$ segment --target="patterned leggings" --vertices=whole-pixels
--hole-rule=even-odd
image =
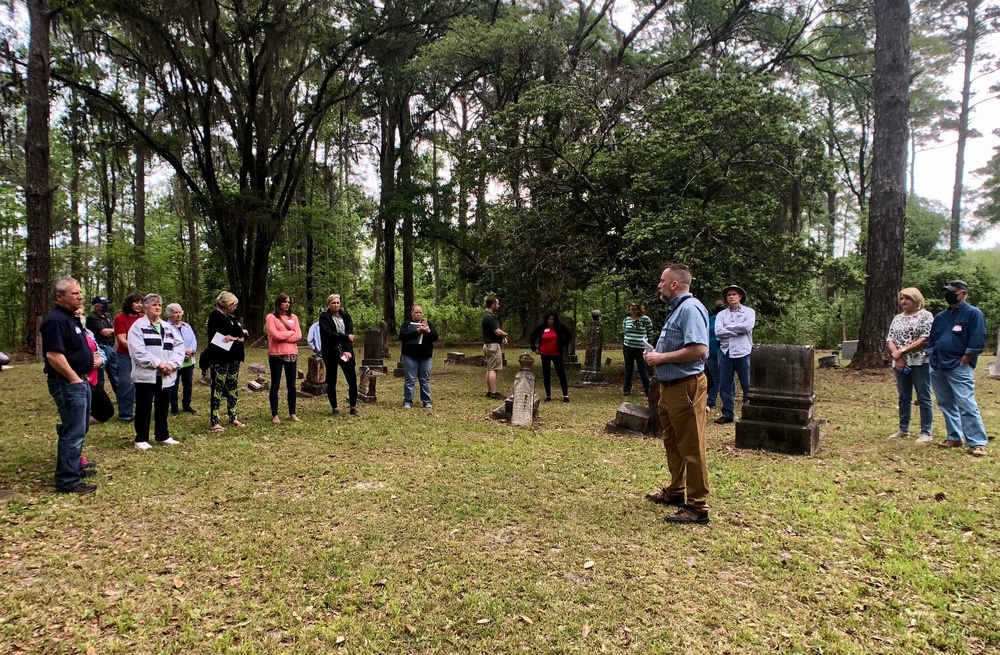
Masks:
[[[228,420],[232,422],[237,420],[238,391],[240,362],[214,364],[210,367],[211,375],[211,412],[210,417],[212,426],[220,425],[219,413],[223,396],[225,396],[227,403]]]

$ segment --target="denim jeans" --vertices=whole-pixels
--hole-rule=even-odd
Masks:
[[[98,377],[97,386],[103,386],[104,378],[106,374],[111,386],[112,391],[117,394],[117,386],[118,382],[117,373],[117,360],[113,346],[99,345],[99,349],[106,364],[98,371]]]
[[[191,404],[193,384],[193,374],[195,366],[193,365],[179,368],[176,382],[170,389],[170,408],[173,413],[177,413],[179,410],[178,398],[179,394],[179,388],[183,385],[180,407],[186,411],[191,409]]]
[[[131,357],[127,354],[116,353],[115,357],[117,366],[117,372],[118,388],[116,392],[118,407],[118,412],[119,420],[126,422],[132,421],[134,417],[135,389],[134,384],[131,379],[132,366]]]
[[[720,386],[719,353],[714,354],[710,354],[706,360],[706,366],[711,377],[712,383],[707,392],[707,405],[713,408],[716,404]]]
[[[962,364],[952,369],[930,369],[930,379],[939,408],[944,416],[947,433],[946,440],[961,442],[964,434],[967,447],[986,446],[988,441],[984,426],[975,398],[974,368]]]
[[[271,379],[269,398],[271,413],[273,417],[278,415],[278,402],[282,371],[284,369],[287,389],[287,402],[290,415],[296,415],[296,395],[297,361],[286,361],[279,356],[269,355],[268,359]]]
[[[719,380],[718,384],[722,402],[721,416],[734,420],[734,412],[735,386],[734,374],[739,377],[744,400],[748,399],[750,384],[749,380],[750,364],[750,355],[734,358],[730,357],[721,351],[718,358],[719,367]]]
[[[910,425],[913,392],[915,391],[920,407],[920,434],[932,434],[933,410],[930,382],[930,368],[929,364],[910,367],[910,373],[906,374],[897,369],[893,368],[898,392],[898,401],[899,429],[904,432],[908,432]]]
[[[66,491],[75,487],[81,480],[80,458],[84,439],[88,431],[91,407],[91,386],[85,378],[81,383],[72,384],[64,377],[51,374],[48,378],[48,389],[55,402],[61,423],[57,426],[57,460],[55,472],[55,485],[58,490]]]
[[[411,405],[414,398],[415,381],[419,380],[421,403],[426,406],[431,403],[430,382],[429,378],[433,359],[417,360],[402,354],[401,359],[404,371],[404,392],[403,401],[404,405]]]
[[[644,388],[644,392],[648,397],[650,385],[650,380],[648,370],[644,358],[644,348],[640,348],[623,346],[623,355],[625,367],[625,374],[623,388],[623,393],[630,393],[632,389],[633,375],[633,369],[637,368]]]

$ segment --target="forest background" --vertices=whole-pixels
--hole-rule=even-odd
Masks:
[[[67,273],[81,280],[86,297],[107,295],[116,309],[129,292],[156,292],[185,306],[188,321],[200,328],[217,292],[228,288],[240,297],[245,326],[259,334],[275,293],[288,292],[301,319],[313,321],[330,292],[340,292],[359,329],[386,320],[394,331],[409,306],[418,301],[449,341],[477,340],[484,297],[497,294],[507,330],[522,337],[549,307],[584,321],[594,307],[607,315],[605,340],[614,341],[628,302],[639,299],[657,316],[655,283],[664,261],[685,261],[696,274],[695,293],[710,303],[727,283],[741,283],[758,313],[758,340],[828,346],[856,336],[861,323],[867,257],[868,218],[872,193],[875,14],[872,3],[855,0],[711,0],[616,2],[422,0],[394,3],[342,0],[264,1],[31,0],[7,4],[0,75],[0,295],[0,348],[34,350],[36,318],[51,305],[50,280]],[[903,285],[920,287],[933,311],[943,306],[938,289],[947,279],[966,279],[994,334],[1000,318],[1000,249],[964,252],[961,244],[1000,224],[1000,153],[968,182],[964,154],[976,105],[1000,94],[988,81],[998,65],[987,45],[998,30],[997,2],[930,0],[911,4],[908,177]],[[951,206],[922,198],[914,174],[917,159],[952,139],[957,145]],[[31,169],[31,146],[50,148],[47,167]],[[946,80],[961,70],[962,88],[953,95]],[[44,121],[46,141],[31,137]]]

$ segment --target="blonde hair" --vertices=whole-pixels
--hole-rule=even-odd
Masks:
[[[336,293],[332,294],[330,294],[327,298],[327,306],[334,298],[338,299],[341,299],[341,295]]]
[[[924,298],[920,290],[914,287],[903,288],[899,293],[899,297],[904,297],[908,298],[914,302],[917,310],[923,309],[924,305]]]
[[[214,302],[215,307],[221,310],[227,307],[238,304],[238,300],[234,293],[227,291],[222,291],[217,297]]]

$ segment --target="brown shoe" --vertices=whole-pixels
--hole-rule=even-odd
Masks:
[[[700,510],[687,505],[677,511],[675,514],[666,516],[663,521],[670,523],[683,524],[709,524],[709,515],[707,510]]]
[[[976,446],[971,449],[970,454],[975,457],[987,457],[987,451],[985,446]]]
[[[963,446],[962,441],[947,440],[946,440],[939,444],[938,445],[939,448],[959,448]]]
[[[664,488],[653,492],[646,495],[646,499],[652,503],[670,506],[685,507],[685,500],[684,496],[670,493],[668,489]]]

